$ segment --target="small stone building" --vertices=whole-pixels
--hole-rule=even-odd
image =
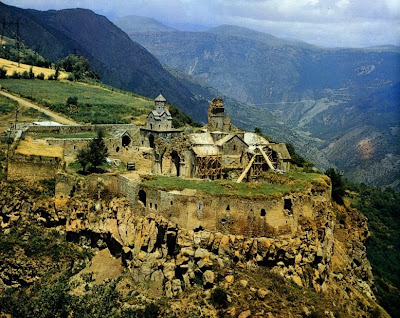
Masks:
[[[142,146],[145,146],[153,148],[155,147],[155,143],[154,143],[157,138],[164,140],[170,140],[174,138],[179,136],[183,131],[172,127],[172,117],[170,113],[166,108],[166,100],[161,94],[155,98],[155,102],[154,109],[148,114],[145,128],[141,128],[140,131],[142,138]]]

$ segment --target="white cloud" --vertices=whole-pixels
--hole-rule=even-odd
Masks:
[[[363,0],[201,0],[116,0],[112,1],[106,0],[49,0],[3,0],[8,4],[26,8],[34,8],[42,10],[78,7],[89,8],[112,19],[123,16],[132,14],[152,17],[167,23],[181,23],[200,24],[208,26],[215,26],[221,24],[235,24],[265,32],[281,37],[297,38],[312,43],[327,46],[362,46],[388,44],[400,44],[400,0],[367,1]]]

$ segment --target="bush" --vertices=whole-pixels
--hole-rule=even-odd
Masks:
[[[30,77],[28,71],[24,71],[21,76],[22,79],[30,79]]]
[[[222,288],[220,288],[218,287],[212,291],[210,298],[211,303],[217,308],[227,308],[228,306],[228,302],[227,295],[226,291]]]
[[[67,78],[68,81],[74,81],[75,80],[75,76],[71,73],[70,73]]]
[[[159,307],[155,304],[153,303],[149,303],[151,304],[147,304],[144,311],[144,317],[149,318],[157,318],[158,316],[159,311]]]
[[[44,73],[39,73],[41,74],[38,74],[36,78],[39,80],[44,80],[45,76]]]
[[[330,168],[324,173],[331,179],[332,185],[332,198],[335,202],[339,204],[343,204],[343,198],[345,194],[345,186],[341,175],[332,168]]]
[[[288,143],[286,143],[286,146],[291,157],[291,162],[296,165],[300,167],[310,168],[313,166],[312,163],[307,160],[296,152],[294,147],[292,144]]]
[[[14,71],[10,77],[10,78],[15,79],[19,79],[20,77],[20,73],[19,73],[15,71]]]
[[[6,76],[7,70],[5,68],[1,67],[0,68],[0,79],[4,79],[7,78],[7,74]]]
[[[34,79],[35,77],[35,75],[33,71],[33,67],[30,67],[29,74],[29,79]]]
[[[72,105],[77,106],[78,104],[78,97],[76,96],[71,96],[67,98],[66,104],[67,106]]]

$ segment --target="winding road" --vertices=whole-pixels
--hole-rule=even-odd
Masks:
[[[79,123],[68,118],[64,117],[57,113],[50,110],[37,105],[22,98],[0,90],[0,94],[8,98],[16,101],[22,106],[36,109],[37,110],[44,113],[52,118],[52,120],[61,124],[66,125],[80,125]]]

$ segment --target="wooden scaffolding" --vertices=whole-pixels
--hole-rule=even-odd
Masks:
[[[220,155],[214,155],[212,156],[208,156],[196,157],[196,168],[195,173],[196,177],[201,178],[203,179],[208,178],[212,180],[216,179],[220,179],[222,175],[222,156]]]
[[[254,154],[249,154],[249,163],[240,176],[237,181],[238,184],[243,180],[246,175],[250,178],[256,178],[264,172],[269,170],[274,171],[277,169],[277,160],[276,155],[274,156],[273,150],[268,147],[264,149],[259,146]]]

